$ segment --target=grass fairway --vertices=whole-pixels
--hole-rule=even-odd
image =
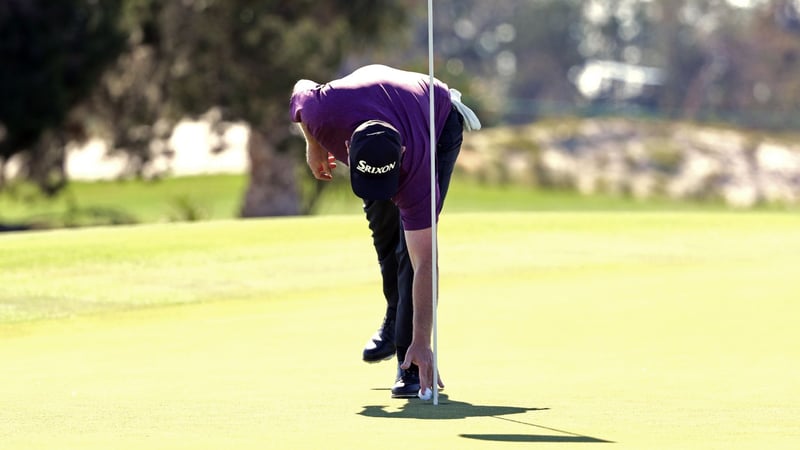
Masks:
[[[440,364],[447,387],[439,405],[388,398],[394,364],[366,365],[359,360],[361,347],[382,318],[378,274],[365,220],[360,215],[96,228],[0,235],[0,449],[68,449],[460,448],[582,448],[659,449],[795,449],[800,441],[800,342],[797,327],[800,269],[800,215],[760,213],[549,213],[448,214],[441,220],[441,299],[439,321]]]

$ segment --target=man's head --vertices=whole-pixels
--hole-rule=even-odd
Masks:
[[[403,148],[399,132],[392,126],[384,121],[372,120],[362,123],[354,132],[349,143],[349,160],[351,185],[354,193],[361,198],[367,200],[387,200],[394,196],[398,190],[401,158]]]

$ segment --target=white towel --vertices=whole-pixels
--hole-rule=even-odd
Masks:
[[[475,113],[468,107],[461,102],[462,95],[460,91],[451,88],[450,93],[451,101],[453,105],[463,117],[464,121],[464,129],[467,131],[481,130],[481,124]]]

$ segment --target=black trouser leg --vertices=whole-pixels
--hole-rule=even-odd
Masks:
[[[398,287],[398,270],[397,250],[400,243],[400,222],[398,209],[390,200],[385,201],[364,201],[364,209],[372,235],[374,245],[377,255],[382,278],[384,296],[387,303],[387,315],[396,315],[400,294]]]
[[[400,225],[399,244],[396,250],[396,256],[398,263],[398,278],[399,300],[397,314],[397,319],[395,333],[395,341],[397,348],[397,356],[401,364],[404,361],[407,348],[409,347],[413,336],[413,284],[414,274],[412,265],[408,253],[404,233]]]
[[[440,200],[439,209],[441,210],[448,191],[451,178],[463,141],[463,118],[454,108],[448,117],[447,121],[437,144],[437,153],[436,157],[437,167],[437,181],[440,194]]]

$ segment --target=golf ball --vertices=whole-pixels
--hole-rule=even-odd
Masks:
[[[432,391],[430,388],[426,388],[424,392],[420,389],[418,393],[418,397],[421,399],[426,401],[431,399],[432,397]]]

